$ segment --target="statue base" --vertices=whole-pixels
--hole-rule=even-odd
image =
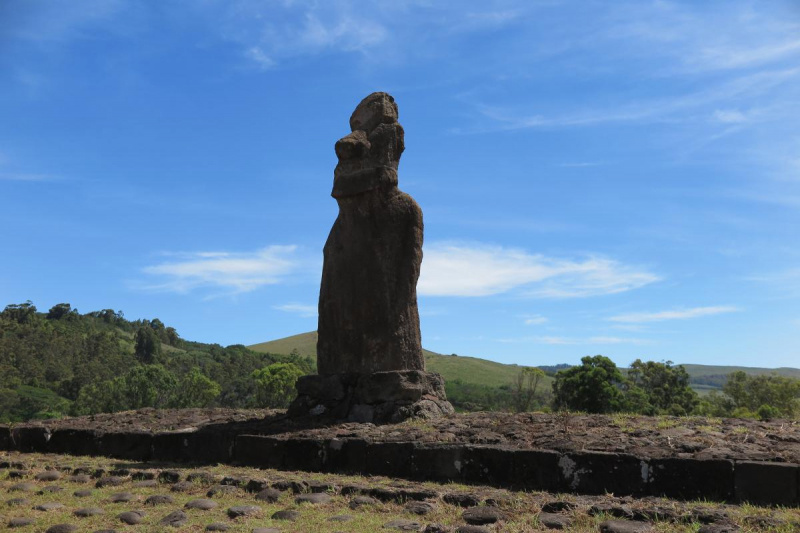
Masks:
[[[294,418],[309,418],[314,421],[327,422],[396,423],[411,418],[435,418],[455,413],[452,405],[447,401],[443,377],[438,374],[415,370],[378,372],[370,374],[344,373],[321,375],[309,375],[299,378],[296,385],[298,396],[288,409],[288,416]]]

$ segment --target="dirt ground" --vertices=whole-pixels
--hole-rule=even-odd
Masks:
[[[651,417],[627,415],[607,415],[478,413],[460,414],[433,421],[412,421],[391,425],[346,423],[323,427],[287,420],[282,411],[211,409],[160,410],[144,409],[120,413],[34,422],[27,424],[57,428],[93,429],[101,432],[134,431],[156,432],[190,430],[194,428],[243,434],[283,434],[321,438],[360,438],[372,442],[399,442],[403,441],[449,443],[496,444],[520,448],[534,448],[567,451],[587,450],[626,453],[652,458],[673,457],[714,458],[800,463],[800,422],[789,420],[762,421],[700,417]]]
[[[181,464],[133,462],[106,458],[0,452],[0,526],[24,532],[104,531],[181,532],[219,531],[275,533],[286,532],[339,532],[412,531],[432,533],[491,533],[499,531],[517,533],[558,529],[571,533],[710,533],[753,532],[793,533],[800,530],[800,510],[698,502],[682,502],[668,499],[554,494],[545,492],[517,492],[472,485],[417,483],[384,477],[350,476],[256,469],[221,465],[192,468]]]

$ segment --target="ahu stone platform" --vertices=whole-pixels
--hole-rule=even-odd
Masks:
[[[138,461],[174,461],[199,464],[222,463],[265,468],[346,474],[379,475],[416,480],[487,485],[522,490],[641,496],[660,496],[688,500],[701,499],[769,505],[800,506],[800,464],[782,462],[739,459],[646,456],[616,452],[540,449],[494,444],[422,442],[418,439],[402,440],[403,424],[377,427],[366,424],[374,430],[386,430],[393,441],[359,437],[359,424],[350,424],[335,437],[329,426],[317,432],[300,430],[258,434],[270,430],[249,422],[186,427],[173,431],[116,430],[38,425],[0,426],[0,450],[80,455],[101,455]]]

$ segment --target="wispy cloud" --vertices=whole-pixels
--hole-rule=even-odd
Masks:
[[[0,181],[11,181],[34,182],[45,182],[60,181],[60,178],[56,176],[48,174],[24,173],[4,172],[0,172]]]
[[[541,325],[546,323],[550,320],[547,317],[539,315],[524,315],[522,316],[525,325]]]
[[[571,260],[552,258],[518,249],[478,244],[435,244],[426,247],[418,289],[420,295],[433,296],[487,296],[506,293],[514,289],[519,296],[555,298],[585,297],[619,293],[638,288],[659,280],[658,276],[642,268],[625,265],[611,259],[593,256],[582,260]]]
[[[749,281],[761,283],[767,286],[772,290],[781,295],[780,298],[791,298],[800,297],[800,268],[788,268],[788,269],[767,273],[750,276],[745,279]],[[798,206],[800,206],[800,198],[798,198]]]
[[[639,345],[652,343],[648,339],[630,338],[607,336],[596,336],[584,338],[574,337],[550,336],[525,336],[527,337],[506,338],[498,339],[498,342],[509,344],[514,344],[518,343],[527,344],[568,345],[599,345],[630,344]]]
[[[317,316],[318,311],[317,306],[303,304],[293,303],[286,304],[273,307],[274,309],[290,313],[297,314],[302,317],[313,317]]]
[[[273,285],[286,280],[299,266],[298,246],[270,246],[250,253],[214,252],[198,252],[169,254],[182,260],[169,261],[143,268],[143,272],[159,280],[153,283],[141,284],[142,288],[152,290],[184,293],[198,289],[216,289],[228,294],[246,293],[268,285]]]
[[[727,313],[737,312],[742,309],[734,306],[709,306],[707,307],[700,307],[652,312],[642,312],[622,314],[611,317],[608,320],[616,322],[629,323],[638,323],[657,322],[671,320],[683,320]]]

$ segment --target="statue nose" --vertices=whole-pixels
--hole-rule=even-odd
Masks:
[[[340,160],[349,160],[363,157],[367,154],[371,146],[364,132],[360,130],[357,130],[337,141],[335,145],[335,149],[337,156]]]

